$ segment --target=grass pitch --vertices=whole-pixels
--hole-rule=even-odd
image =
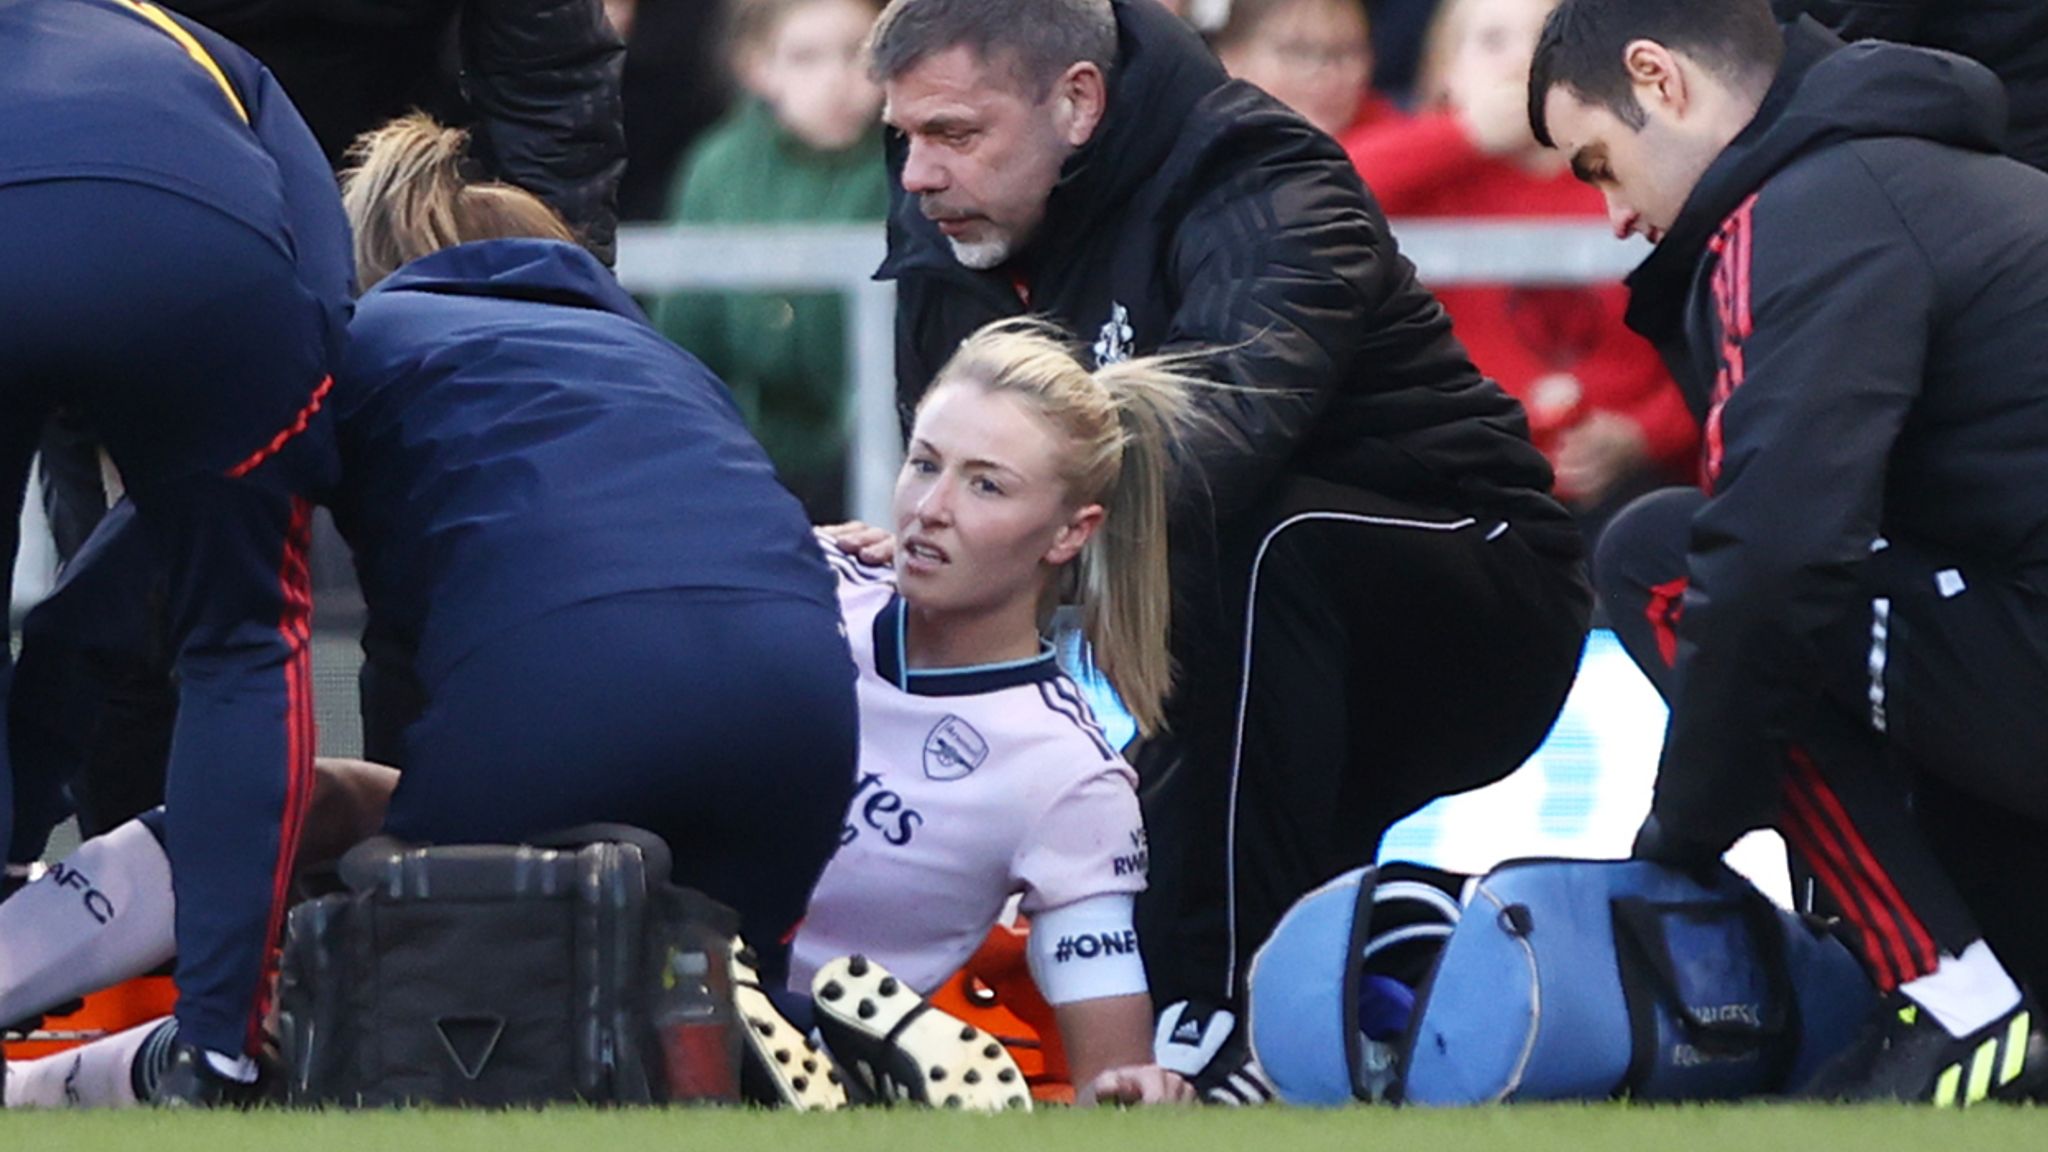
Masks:
[[[1360,1108],[1326,1112],[1273,1109],[1100,1112],[1059,1111],[989,1117],[906,1111],[802,1115],[720,1110],[620,1111],[573,1109],[511,1113],[450,1112],[190,1114],[186,1113],[0,1114],[0,1151],[89,1152],[131,1148],[143,1152],[627,1152],[913,1152],[959,1149],[968,1152],[1455,1152],[1468,1149],[1510,1152],[1877,1152],[1894,1149],[2041,1152],[2048,1149],[2048,1108],[1987,1108],[1963,1114],[1897,1107],[1694,1106],[1661,1108],[1593,1105],[1500,1108],[1436,1112]]]

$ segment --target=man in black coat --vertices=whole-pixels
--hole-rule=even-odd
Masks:
[[[1159,351],[1200,351],[1223,388],[1199,398],[1206,420],[1181,468],[1172,532],[1176,690],[1168,710],[1169,734],[1138,754],[1152,869],[1138,919],[1153,989],[1163,1005],[1158,1056],[1213,1097],[1254,1094],[1232,1010],[1249,957],[1293,900],[1324,880],[1372,859],[1385,828],[1435,797],[1494,781],[1516,767],[1547,733],[1574,675],[1589,605],[1576,527],[1549,495],[1550,469],[1529,442],[1521,406],[1475,370],[1337,144],[1258,90],[1230,80],[1191,30],[1150,0],[895,0],[876,24],[873,66],[885,90],[896,191],[882,276],[898,282],[898,393],[907,415],[959,340],[990,320],[1030,312],[1057,320],[1102,363]]]
[[[2038,896],[2048,854],[2048,303],[2048,176],[2000,154],[2005,112],[1995,77],[1961,56],[1874,42],[1849,46],[1810,20],[1779,28],[1765,0],[1565,0],[1547,24],[1531,70],[1531,122],[1606,198],[1618,232],[1644,232],[1658,247],[1631,277],[1630,325],[1659,345],[1705,425],[1701,489],[1654,494],[1611,524],[1596,569],[1615,626],[1673,705],[1652,808],[1637,853],[1685,867],[1713,860],[1748,828],[1774,823],[1848,927],[1886,1001],[1865,1043],[1820,1078],[1817,1094],[1964,1103],[2024,1090],[2041,1060],[2026,1049],[2033,1013],[2012,973],[2039,978],[2048,924]]]

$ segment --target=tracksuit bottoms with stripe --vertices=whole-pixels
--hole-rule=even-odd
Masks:
[[[1879,986],[1887,990],[1932,970],[1939,959],[1983,938],[2023,986],[2048,990],[2048,919],[2040,906],[2048,877],[2048,573],[1986,570],[1911,541],[1889,540],[1873,552],[1861,575],[1868,599],[1822,638],[1826,673],[1785,742],[1785,780],[1777,825],[1792,852],[1803,900],[1809,890],[1818,906],[1845,919]],[[1595,568],[1598,591],[1623,646],[1668,700],[1671,696],[1691,522],[1706,498],[1694,489],[1670,489],[1641,498],[1613,521],[1599,545]]]
[[[126,478],[141,528],[170,569],[169,604],[183,704],[172,740],[166,798],[173,812],[167,846],[177,877],[181,1036],[212,1050],[241,1052],[257,1024],[266,951],[283,911],[285,868],[310,789],[313,730],[309,654],[310,597],[305,562],[311,507],[299,494],[323,487],[335,461],[333,443],[318,412],[299,423],[324,375],[341,316],[305,290],[288,251],[242,223],[194,201],[150,186],[81,179],[0,187],[0,231],[10,255],[0,261],[0,470],[9,509],[19,509],[37,433],[48,413],[61,404],[83,409]],[[16,518],[0,514],[9,558],[15,553]]]
[[[339,456],[319,405],[348,320],[350,260],[345,220],[325,157],[279,87],[254,59],[207,30],[136,0],[17,0],[0,6],[0,487],[5,556],[11,558],[30,457],[46,417],[62,408],[82,416],[122,472],[150,547],[168,572],[166,606],[184,701],[170,746],[168,849],[177,878],[178,1012],[183,1037],[206,1048],[238,1053],[253,1042],[263,1009],[265,955],[283,914],[284,875],[310,791],[313,739],[307,636],[309,606],[305,561],[310,495],[330,484]],[[11,838],[14,817],[0,798],[0,840]],[[0,765],[0,797],[11,791]]]
[[[1217,600],[1208,606],[1176,600],[1174,630],[1178,677],[1165,738],[1149,742],[1136,756],[1151,854],[1150,886],[1139,902],[1139,931],[1157,1004],[1185,999],[1215,1005],[1234,1002],[1250,958],[1292,902],[1331,877],[1374,859],[1386,828],[1436,798],[1491,783],[1518,767],[1548,734],[1575,676],[1590,608],[1590,591],[1567,525],[1568,550],[1542,547],[1501,516],[1444,510],[1327,482],[1297,477],[1240,535],[1219,541]]]

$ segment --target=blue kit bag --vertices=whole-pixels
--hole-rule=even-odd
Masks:
[[[1792,1093],[1858,1033],[1876,1004],[1875,992],[1852,954],[1817,922],[1778,908],[1725,867],[1698,878],[1645,861],[1511,861],[1468,885],[1432,969],[1417,988],[1404,1032],[1375,1041],[1360,1021],[1385,1005],[1386,978],[1369,972],[1375,867],[1347,873],[1305,897],[1283,918],[1248,970],[1248,1024],[1253,1051],[1283,1098],[1298,1104],[1333,1105],[1363,1100],[1442,1106],[1521,1100],[1713,1100]]]

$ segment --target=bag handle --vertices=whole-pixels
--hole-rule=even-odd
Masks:
[[[666,841],[654,832],[635,826],[609,821],[583,824],[528,838],[525,842],[535,847],[557,849],[577,849],[598,843],[620,843],[637,847],[643,856],[645,870],[651,882],[657,885],[672,882],[672,853]]]
[[[1653,1066],[1656,1043],[1653,1014],[1636,1010],[1643,992],[1669,1007],[1691,1044],[1705,1052],[1760,1051],[1768,1084],[1782,1091],[1797,1058],[1799,1022],[1783,919],[1768,899],[1741,880],[1730,877],[1741,889],[1726,900],[1657,903],[1638,897],[1620,897],[1611,901],[1618,956],[1630,1010],[1633,1054],[1626,1075],[1617,1092],[1633,1092],[1644,1084]],[[1704,1019],[1683,999],[1664,926],[1666,917],[1674,913],[1701,920],[1724,916],[1733,910],[1749,928],[1764,978],[1764,1004],[1757,1019]]]
[[[1685,1028],[1688,1038],[1704,1048],[1732,1048],[1781,1038],[1787,1035],[1791,989],[1782,924],[1773,908],[1760,896],[1719,901],[1655,903],[1640,897],[1619,897],[1610,902],[1619,936],[1627,938],[1653,978],[1654,991]],[[1702,1019],[1696,1009],[1684,1001],[1664,929],[1665,918],[1673,914],[1699,920],[1716,919],[1730,911],[1738,912],[1761,953],[1757,958],[1764,971],[1766,1003],[1755,1021],[1736,1018]]]
[[[431,847],[444,859],[471,856],[487,857],[520,847],[573,851],[597,843],[622,843],[639,849],[650,884],[657,888],[672,882],[672,854],[666,842],[655,833],[629,825],[610,823],[589,823],[526,838],[521,844],[491,843],[432,844],[409,842],[381,833],[357,844],[341,857],[336,866],[341,880],[350,890],[361,892],[376,890],[383,883],[383,863],[392,856],[412,850]]]

